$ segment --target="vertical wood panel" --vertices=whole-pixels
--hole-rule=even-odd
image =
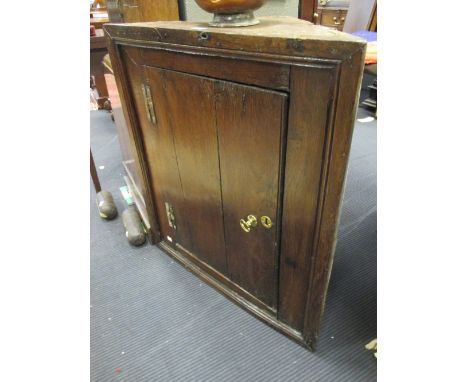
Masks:
[[[122,156],[123,162],[122,162],[130,181],[131,190],[139,211],[146,226],[149,227],[150,225],[147,211],[146,202],[143,196],[143,175],[139,166],[137,156],[134,140],[130,136],[129,130],[125,120],[119,95],[116,84],[115,77],[113,74],[106,73],[105,76],[106,82],[109,92],[109,96],[112,106],[112,113],[117,130]]]
[[[182,188],[184,202],[175,205],[177,222],[180,227],[177,239],[183,247],[220,272],[226,273],[226,262],[222,210],[215,116],[214,91],[214,81],[200,77],[160,69],[148,68],[151,78],[159,77],[163,83],[154,83],[155,91],[163,89],[164,93],[155,97],[154,101],[158,106],[157,117],[163,119],[163,124],[169,126],[172,133],[173,139],[177,161],[177,168]]]
[[[358,51],[342,63],[339,84],[337,91],[336,109],[334,113],[333,129],[330,133],[330,137],[326,155],[327,159],[327,167],[323,178],[322,204],[319,229],[317,233],[317,242],[310,274],[310,280],[306,305],[306,313],[304,321],[304,339],[309,346],[314,347],[318,335],[321,317],[324,309],[328,285],[332,267],[336,241],[338,224],[349,154],[353,132],[360,87],[362,79],[365,49]]]
[[[149,176],[148,163],[145,157],[143,141],[138,117],[129,83],[129,74],[125,64],[122,50],[109,37],[106,41],[119,94],[125,121],[128,129],[129,137],[133,142],[136,165],[142,177],[142,193],[147,209],[149,222],[151,227],[147,233],[151,243],[153,243],[160,240],[160,228],[156,214],[156,207],[152,193],[151,180]]]
[[[217,81],[216,111],[219,136],[219,148],[226,244],[230,277],[235,282],[271,307],[276,308],[277,302],[277,277],[276,273],[277,263],[277,211],[278,187],[281,146],[281,134],[283,126],[283,115],[286,111],[287,95],[280,93],[226,82]],[[259,224],[248,232],[244,232],[240,226],[240,219],[246,219],[249,214],[255,215]],[[264,215],[269,216],[275,225],[270,229],[266,229],[262,225],[259,218]]]
[[[291,72],[291,88],[285,176],[280,265],[279,318],[299,331],[303,328],[304,312],[306,297],[304,291],[308,288],[314,235],[316,227],[317,199],[320,184],[323,159],[323,149],[328,118],[328,107],[334,82],[334,73],[332,69],[322,68],[306,68],[292,67]]]

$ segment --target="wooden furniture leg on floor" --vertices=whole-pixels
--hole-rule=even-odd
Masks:
[[[95,189],[96,193],[98,193],[101,191],[101,187],[98,175],[96,169],[92,153],[91,149],[90,151],[90,171],[93,182]]]

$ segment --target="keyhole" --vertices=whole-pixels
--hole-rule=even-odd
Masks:
[[[262,216],[261,218],[261,222],[264,227],[268,229],[270,229],[273,225],[272,220],[267,216]]]
[[[199,35],[199,39],[202,40],[208,40],[209,38],[209,34],[206,32],[201,32]]]

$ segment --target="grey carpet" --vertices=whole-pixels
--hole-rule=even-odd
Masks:
[[[306,350],[248,314],[215,291],[155,247],[149,245],[139,248],[132,248],[126,240],[120,216],[115,221],[105,222],[99,217],[94,200],[94,191],[91,185],[91,381],[99,382],[112,381],[282,381],[376,381],[376,361],[371,353],[364,349],[364,345],[376,336],[376,121],[369,123],[356,123],[335,259],[318,349],[314,354]],[[118,189],[123,183],[119,147],[114,126],[107,111],[92,111],[91,116],[91,143],[96,165],[105,167],[98,170],[103,188],[113,192],[120,214],[125,206]],[[358,117],[366,116],[367,112],[359,110]]]

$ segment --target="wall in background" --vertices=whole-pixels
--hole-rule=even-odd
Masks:
[[[255,12],[255,16],[289,16],[298,17],[299,0],[267,0],[264,6]],[[179,0],[181,18],[190,21],[209,21],[212,19],[212,15],[202,10],[195,2],[195,0]]]

